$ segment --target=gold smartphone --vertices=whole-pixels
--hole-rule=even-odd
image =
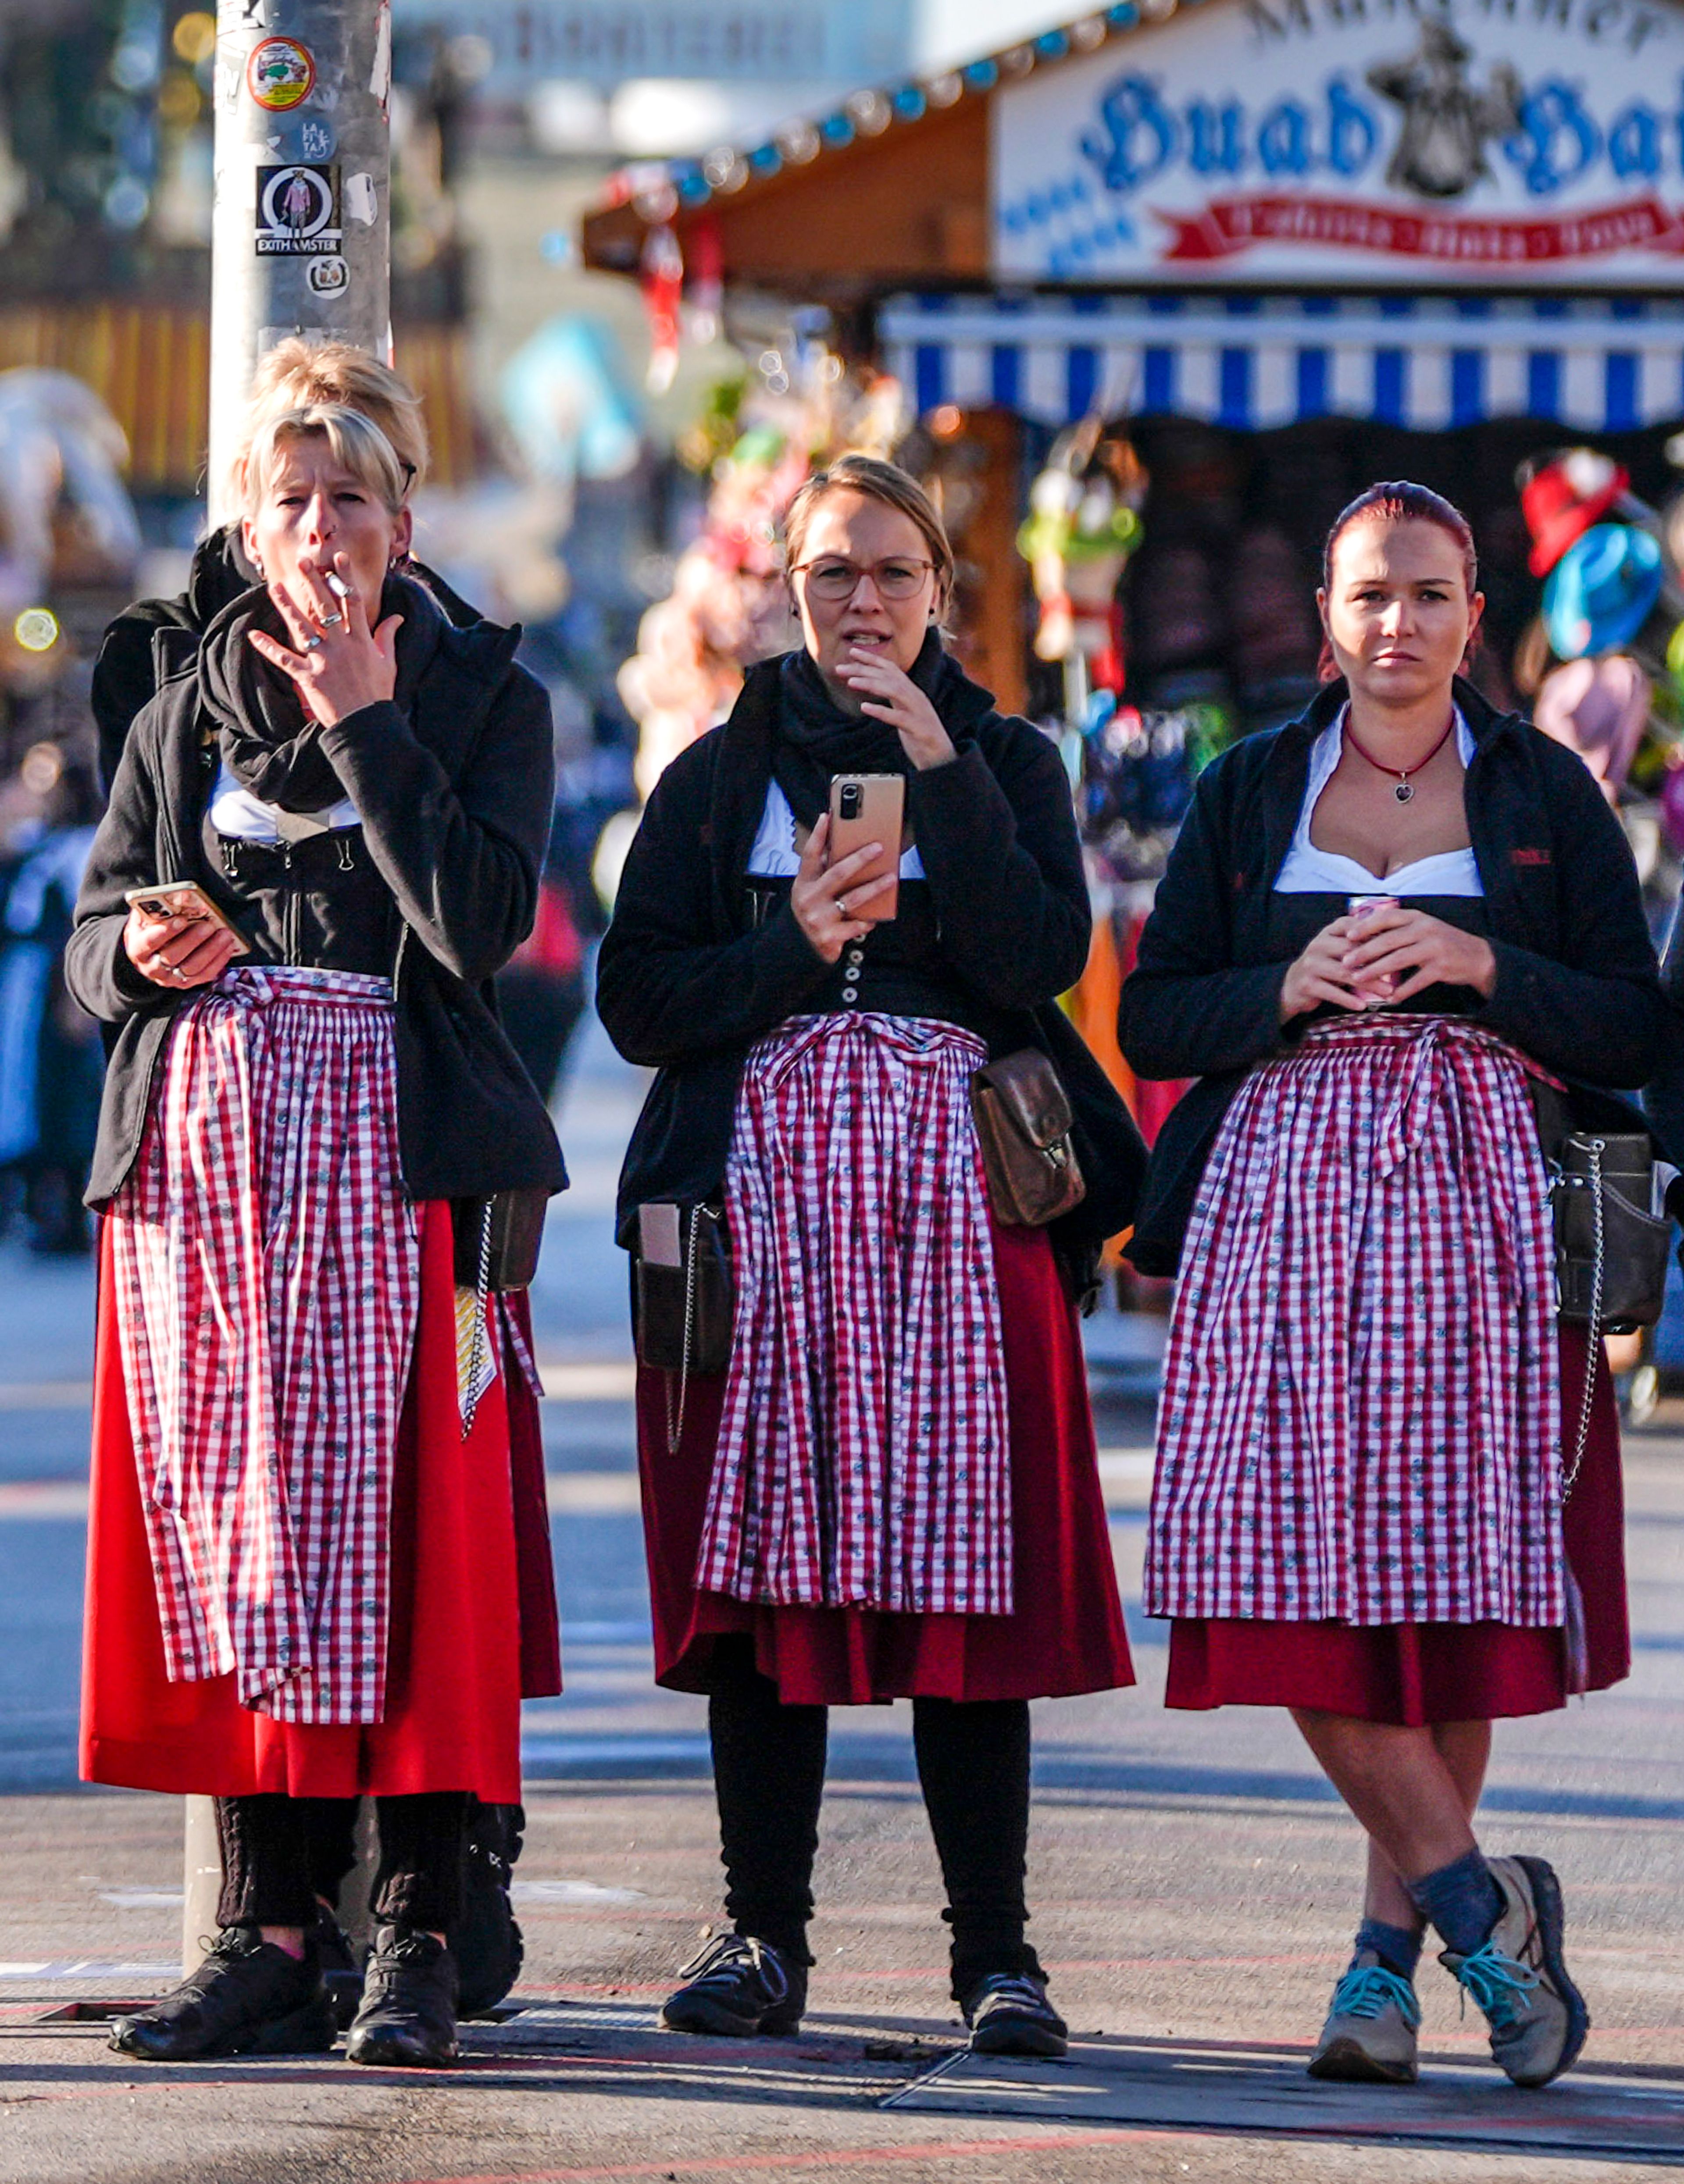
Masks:
[[[850,883],[850,894],[878,877],[889,876],[894,883],[861,913],[873,922],[892,921],[897,914],[899,875],[904,822],[906,783],[900,774],[862,774],[834,776],[830,788],[828,863],[833,866],[856,850],[876,842],[882,850]]]
[[[125,900],[131,906],[139,908],[144,915],[162,921],[176,916],[192,922],[206,922],[227,932],[233,937],[236,955],[250,954],[250,946],[231,920],[197,882],[170,880],[125,891]]]

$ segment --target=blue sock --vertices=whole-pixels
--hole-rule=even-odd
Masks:
[[[1410,1897],[1452,1952],[1463,1957],[1475,1953],[1488,1937],[1503,1908],[1503,1897],[1482,1853],[1476,1847],[1454,1861],[1408,1885]]]
[[[1366,1917],[1358,1929],[1354,1947],[1355,1953],[1370,1953],[1378,1957],[1384,1968],[1405,1979],[1412,1981],[1421,1954],[1423,1937],[1419,1929],[1406,1928]]]

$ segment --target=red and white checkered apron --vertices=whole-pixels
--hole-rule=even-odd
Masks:
[[[1558,1625],[1564,1621],[1559,1396],[1553,1239],[1547,1179],[1520,1056],[1500,1040],[1458,1019],[1381,1015],[1311,1028],[1294,1056],[1260,1067],[1241,1086],[1208,1160],[1186,1240],[1166,1362],[1146,1571],[1145,1606],[1155,1616],[1386,1624],[1431,1622]]]
[[[181,1012],[169,1035],[136,1168],[111,1206],[116,1314],[170,1680],[187,1682],[235,1673],[241,1702],[281,1721],[315,1724],[376,1723],[384,1716],[393,1467],[420,1299],[419,1227],[401,1187],[391,989],[384,978],[306,968],[233,968]]]
[[[1011,1613],[1012,1579],[1006,1389],[991,1234],[967,1085],[987,1051],[975,1036],[940,1022],[855,1012],[794,1018],[750,1050],[744,1073],[725,1186],[738,1293],[733,1351],[697,1569],[698,1586],[742,1600],[924,1613]]]

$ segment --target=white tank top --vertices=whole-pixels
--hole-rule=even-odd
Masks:
[[[1420,858],[1381,878],[1372,873],[1354,859],[1313,846],[1309,837],[1314,806],[1341,759],[1347,705],[1320,735],[1312,749],[1308,787],[1291,848],[1274,886],[1275,893],[1385,894],[1399,896],[1481,897],[1483,889],[1472,848]],[[1458,707],[1455,711],[1456,741],[1464,767],[1471,761],[1476,746]]]

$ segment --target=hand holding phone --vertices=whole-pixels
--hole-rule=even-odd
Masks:
[[[884,883],[859,914],[873,923],[891,921],[896,916],[904,818],[906,783],[901,774],[841,774],[833,777],[830,791],[829,861],[833,866],[859,850],[873,846],[875,851],[859,869],[852,885],[856,899],[860,886]]]
[[[123,935],[125,951],[143,978],[166,989],[179,989],[204,985],[217,978],[234,956],[250,953],[248,944],[198,882],[166,881],[125,891],[130,909]]]

